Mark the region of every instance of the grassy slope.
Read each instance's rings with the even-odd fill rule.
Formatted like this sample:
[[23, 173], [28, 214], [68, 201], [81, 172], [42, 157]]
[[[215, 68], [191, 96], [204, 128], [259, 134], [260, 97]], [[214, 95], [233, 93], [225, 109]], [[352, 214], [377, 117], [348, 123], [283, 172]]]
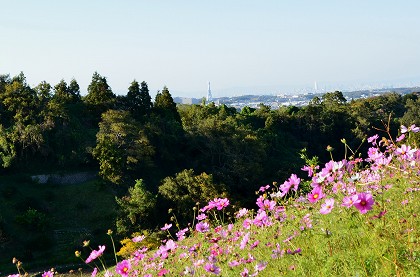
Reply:
[[[286, 203], [281, 198], [277, 205], [285, 205], [286, 211], [276, 218], [273, 212], [268, 212], [273, 223], [269, 226], [259, 227], [251, 224], [251, 228], [246, 230], [243, 226], [244, 218], [240, 219], [230, 228], [225, 224], [217, 232], [215, 227], [221, 224], [223, 211], [212, 210], [207, 213], [211, 226], [210, 230], [204, 233], [197, 232], [191, 225], [192, 236], [185, 240], [175, 242], [177, 248], [167, 251], [164, 246], [158, 251], [149, 251], [141, 261], [130, 260], [134, 270], [140, 270], [139, 277], [147, 273], [157, 276], [159, 272], [168, 271], [165, 276], [180, 276], [187, 271], [193, 269], [194, 274], [184, 274], [188, 276], [214, 276], [204, 268], [211, 263], [222, 272], [218, 276], [239, 276], [247, 269], [250, 277], [261, 266], [258, 276], [420, 276], [420, 221], [419, 217], [420, 205], [420, 175], [419, 158], [410, 165], [401, 165], [396, 159], [379, 171], [367, 171], [370, 177], [360, 179], [354, 182], [358, 192], [371, 191], [375, 200], [372, 209], [365, 214], [360, 213], [355, 207], [346, 208], [341, 206], [343, 194], [330, 192], [320, 202], [295, 201], [290, 198]], [[327, 214], [319, 214], [321, 206], [327, 198], [335, 198], [334, 210]], [[301, 226], [305, 226], [301, 219], [309, 213], [313, 225], [302, 230]], [[354, 171], [342, 179], [349, 183]], [[169, 252], [168, 257], [162, 259], [162, 252]], [[270, 199], [269, 193], [264, 193], [265, 199]], [[255, 215], [248, 216], [249, 221], [255, 219]], [[172, 236], [177, 231], [173, 225]], [[376, 173], [383, 172], [382, 178]], [[250, 239], [244, 242], [246, 235]], [[190, 250], [195, 245], [195, 251]]]

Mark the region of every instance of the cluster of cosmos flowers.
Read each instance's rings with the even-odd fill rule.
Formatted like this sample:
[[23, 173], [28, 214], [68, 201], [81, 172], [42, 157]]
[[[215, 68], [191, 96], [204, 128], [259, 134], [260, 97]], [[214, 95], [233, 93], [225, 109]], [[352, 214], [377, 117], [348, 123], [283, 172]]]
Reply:
[[[282, 184], [263, 185], [259, 190], [256, 204], [257, 210], [239, 209], [234, 214], [235, 222], [222, 222], [220, 214], [231, 208], [229, 198], [215, 198], [198, 211], [193, 222], [185, 228], [176, 230], [171, 224], [165, 224], [161, 229], [169, 234], [168, 239], [164, 240], [158, 249], [148, 249], [140, 245], [145, 236], [137, 236], [132, 239], [139, 247], [130, 257], [121, 261], [111, 270], [104, 267], [100, 274], [95, 259], [100, 260], [106, 246], [99, 246], [99, 250], [93, 250], [85, 261], [88, 265], [94, 263], [92, 277], [98, 274], [105, 276], [141, 276], [145, 277], [158, 276], [232, 276], [229, 270], [238, 269], [239, 276], [256, 276], [265, 270], [271, 261], [283, 258], [288, 255], [302, 255], [302, 249], [291, 243], [296, 237], [313, 228], [313, 217], [325, 217], [336, 209], [353, 212], [357, 211], [362, 215], [371, 212], [377, 217], [383, 216], [387, 211], [375, 211], [375, 197], [392, 188], [391, 184], [383, 184], [381, 180], [396, 170], [404, 172], [412, 172], [416, 175], [420, 175], [420, 150], [403, 143], [407, 134], [419, 132], [419, 127], [413, 125], [409, 127], [402, 126], [400, 136], [394, 140], [382, 138], [376, 135], [368, 138], [369, 150], [365, 159], [359, 158], [328, 162], [321, 168], [316, 165], [306, 165], [302, 169], [310, 179], [305, 181], [293, 174]], [[261, 243], [257, 237], [258, 229], [277, 228], [276, 240]], [[289, 221], [293, 221], [296, 228], [292, 233], [282, 233], [282, 226]], [[262, 247], [270, 248], [271, 256], [259, 257], [253, 251]], [[293, 209], [306, 207], [306, 212], [297, 216], [293, 214]], [[304, 184], [308, 193], [299, 193]], [[51, 272], [45, 272], [43, 277], [51, 277]], [[195, 238], [187, 241], [187, 236]]]

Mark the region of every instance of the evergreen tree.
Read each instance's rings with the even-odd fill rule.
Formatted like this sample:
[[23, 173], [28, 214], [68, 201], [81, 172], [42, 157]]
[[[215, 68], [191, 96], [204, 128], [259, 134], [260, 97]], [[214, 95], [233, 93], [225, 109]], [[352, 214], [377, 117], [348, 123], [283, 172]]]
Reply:
[[180, 123], [181, 123], [181, 119], [179, 114], [177, 110], [176, 104], [173, 99], [167, 87], [165, 86], [162, 91], [163, 92], [158, 92], [155, 98], [154, 107], [153, 107], [156, 113], [166, 119], [172, 119]]
[[88, 93], [84, 99], [85, 103], [89, 106], [90, 112], [92, 113], [94, 124], [100, 120], [100, 115], [113, 107], [115, 103], [116, 99], [116, 95], [112, 91], [110, 87], [107, 82], [106, 78], [102, 76], [95, 72], [92, 77], [92, 80], [88, 87]]

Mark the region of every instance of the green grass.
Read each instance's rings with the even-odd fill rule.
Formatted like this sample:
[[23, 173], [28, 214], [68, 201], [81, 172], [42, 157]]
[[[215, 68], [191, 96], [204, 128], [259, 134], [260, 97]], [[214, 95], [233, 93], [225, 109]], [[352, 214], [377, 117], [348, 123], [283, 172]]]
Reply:
[[[318, 214], [321, 203], [301, 203], [290, 200], [285, 204], [287, 217], [284, 221], [274, 220], [270, 227], [259, 227], [253, 226], [248, 230], [243, 228], [243, 219], [239, 219], [233, 226], [232, 230], [228, 232], [228, 226], [224, 225], [221, 233], [213, 230], [220, 222], [213, 221], [212, 229], [206, 233], [193, 232], [191, 236], [185, 240], [177, 242], [177, 248], [171, 251], [167, 259], [155, 258], [154, 263], [164, 262], [163, 268], [169, 271], [165, 276], [181, 276], [187, 267], [195, 268], [195, 274], [185, 276], [213, 276], [200, 265], [194, 267], [193, 263], [202, 259], [204, 264], [208, 263], [212, 252], [218, 260], [214, 263], [223, 271], [219, 276], [238, 276], [247, 268], [252, 275], [258, 263], [267, 262], [266, 268], [257, 275], [262, 276], [420, 276], [420, 222], [418, 213], [420, 209], [419, 195], [420, 191], [409, 191], [413, 188], [420, 189], [418, 176], [401, 174], [396, 174], [391, 178], [383, 179], [382, 183], [393, 187], [375, 194], [375, 204], [372, 210], [363, 215], [356, 209], [336, 206], [329, 215]], [[300, 221], [307, 213], [311, 214], [313, 227], [300, 231]], [[272, 256], [278, 242], [280, 250], [292, 250], [301, 249], [301, 253], [291, 254], [284, 253], [276, 258]], [[232, 267], [228, 263], [248, 258], [250, 253], [255, 260]], [[249, 241], [243, 250], [238, 246], [247, 232], [251, 233]], [[146, 258], [136, 268], [141, 271], [150, 261], [144, 262]], [[194, 245], [199, 245], [193, 255], [187, 250]], [[160, 269], [153, 269], [146, 272], [156, 276]], [[283, 242], [292, 234], [298, 234], [289, 242]], [[157, 252], [153, 250], [146, 254], [149, 259]], [[388, 211], [380, 218], [374, 217], [384, 210]], [[258, 245], [253, 248], [251, 245], [258, 241]], [[222, 218], [216, 210], [217, 218]], [[116, 272], [112, 266], [111, 271]], [[209, 216], [214, 215], [210, 211]], [[82, 276], [90, 276], [89, 273]]]
[[[348, 163], [343, 166], [336, 162], [329, 164], [326, 177], [314, 176], [325, 193], [324, 199], [314, 203], [308, 202], [306, 194], [299, 195], [299, 191], [290, 193], [287, 198], [274, 195], [280, 188], [273, 185], [267, 191], [259, 193], [259, 202], [268, 201], [256, 212], [251, 210], [245, 217], [235, 218], [236, 211], [229, 205], [219, 210], [217, 204], [205, 211], [207, 217], [199, 223], [196, 219], [187, 227], [190, 236], [184, 240], [177, 240], [175, 233], [184, 228], [173, 221], [166, 238], [159, 247], [154, 247], [143, 253], [144, 257], [131, 251], [126, 257], [119, 257], [119, 262], [129, 263], [128, 272], [133, 276], [200, 276], [270, 276], [420, 276], [420, 196], [420, 154], [418, 150], [412, 156], [409, 148], [389, 147], [382, 157], [372, 152], [372, 166], [357, 171]], [[93, 183], [74, 187], [68, 193], [64, 190], [54, 196], [56, 205], [50, 204], [51, 211], [58, 210], [90, 210], [94, 216], [84, 217], [82, 212], [66, 215], [56, 213], [54, 219], [61, 222], [65, 220], [78, 227], [97, 228], [98, 233], [78, 238], [74, 242], [91, 238], [91, 248], [96, 250], [108, 226], [100, 225], [96, 217], [105, 219], [106, 203], [98, 191], [104, 190]], [[362, 199], [361, 193], [372, 194], [375, 203], [363, 214], [355, 206], [345, 207], [341, 205], [345, 196], [358, 195], [358, 201]], [[89, 264], [100, 269], [99, 276], [103, 276], [106, 268], [114, 273], [121, 266], [110, 260], [103, 266], [103, 255]], [[125, 249], [141, 249], [145, 243], [126, 240]], [[325, 214], [321, 213], [326, 202], [332, 197], [335, 201], [333, 209]], [[80, 203], [85, 203], [104, 202], [98, 206], [80, 207]], [[197, 224], [209, 223], [209, 229], [205, 231], [197, 229]], [[81, 257], [84, 261], [92, 250], [84, 247]], [[87, 198], [78, 204], [72, 197], [80, 194]], [[107, 245], [105, 258], [113, 255], [112, 248]], [[68, 258], [64, 254], [56, 260], [65, 264]], [[266, 212], [268, 216], [262, 221], [255, 220]], [[215, 199], [213, 203], [226, 203], [226, 199], [220, 200]], [[383, 157], [392, 157], [392, 162], [388, 164]], [[309, 185], [310, 181], [299, 183], [304, 187]], [[34, 192], [46, 191], [34, 186]], [[44, 202], [50, 197], [38, 195]], [[208, 271], [211, 264], [217, 274]], [[78, 276], [90, 276], [90, 273], [82, 273]], [[71, 237], [71, 231], [63, 237]], [[244, 225], [245, 221], [253, 224]]]

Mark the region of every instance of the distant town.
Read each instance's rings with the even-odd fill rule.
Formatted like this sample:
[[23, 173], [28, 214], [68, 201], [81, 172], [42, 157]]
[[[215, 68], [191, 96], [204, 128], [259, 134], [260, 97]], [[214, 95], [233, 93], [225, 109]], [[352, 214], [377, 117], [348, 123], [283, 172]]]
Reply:
[[[217, 105], [225, 104], [225, 105], [239, 109], [239, 110], [246, 106], [253, 108], [257, 108], [261, 104], [269, 106], [273, 109], [276, 109], [282, 106], [305, 106], [315, 97], [322, 97], [324, 93], [305, 93], [292, 95], [288, 94], [270, 95], [249, 95], [226, 97], [211, 98], [207, 97], [200, 98], [194, 98], [174, 97], [174, 101], [179, 104], [196, 104], [213, 102]], [[348, 101], [376, 96], [386, 93], [393, 92], [403, 95], [415, 92], [420, 92], [420, 87], [411, 87], [409, 88], [390, 88], [366, 90], [343, 92], [344, 96]]]

